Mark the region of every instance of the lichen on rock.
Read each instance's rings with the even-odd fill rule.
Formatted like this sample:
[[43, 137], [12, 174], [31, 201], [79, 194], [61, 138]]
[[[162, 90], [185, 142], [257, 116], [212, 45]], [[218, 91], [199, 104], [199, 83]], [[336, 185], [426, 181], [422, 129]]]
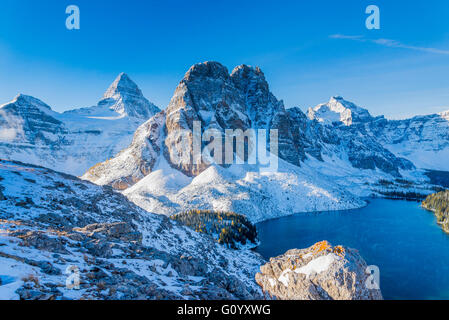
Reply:
[[260, 268], [260, 273], [256, 273], [256, 281], [271, 298], [283, 300], [383, 300], [380, 289], [373, 289], [366, 285], [369, 275], [366, 271], [367, 264], [356, 250], [340, 246], [333, 247], [328, 241], [321, 241], [306, 249], [291, 249], [284, 254], [274, 258]]

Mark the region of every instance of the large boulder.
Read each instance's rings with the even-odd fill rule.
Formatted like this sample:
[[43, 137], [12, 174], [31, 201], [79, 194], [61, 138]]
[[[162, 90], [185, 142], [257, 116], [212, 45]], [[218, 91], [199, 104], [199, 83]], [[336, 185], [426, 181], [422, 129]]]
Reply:
[[367, 264], [356, 250], [338, 246], [334, 247], [325, 240], [305, 249], [291, 249], [284, 254], [275, 258], [271, 258], [269, 262], [260, 268], [260, 273], [256, 273], [256, 281], [262, 288], [265, 293], [269, 294], [272, 298], [285, 300], [383, 300], [380, 289], [376, 289], [367, 272]]

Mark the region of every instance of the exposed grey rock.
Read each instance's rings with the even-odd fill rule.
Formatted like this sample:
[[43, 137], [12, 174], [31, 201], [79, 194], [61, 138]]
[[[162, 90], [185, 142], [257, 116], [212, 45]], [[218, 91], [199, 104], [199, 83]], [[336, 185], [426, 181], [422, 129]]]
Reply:
[[30, 96], [19, 94], [14, 100], [0, 107], [0, 128], [15, 134], [7, 139], [12, 142], [19, 142], [33, 144], [43, 144], [50, 145], [57, 147], [60, 141], [58, 136], [67, 132], [67, 129], [63, 123], [55, 118], [56, 113], [52, 111], [50, 107], [40, 100]]
[[65, 246], [67, 240], [57, 237], [50, 237], [40, 231], [19, 231], [17, 232], [13, 232], [12, 235], [17, 237], [22, 240], [22, 245], [25, 246], [33, 247], [40, 250], [44, 250], [50, 252], [67, 253]]
[[140, 232], [138, 232], [135, 226], [131, 224], [123, 222], [118, 222], [114, 223], [102, 223], [92, 224], [88, 225], [83, 228], [74, 228], [73, 230], [84, 234], [91, 238], [99, 238], [98, 235], [111, 239], [125, 241], [136, 241], [140, 242], [142, 240], [142, 236]]
[[380, 290], [366, 285], [368, 276], [366, 272], [367, 264], [356, 250], [339, 246], [333, 247], [325, 240], [305, 249], [291, 249], [284, 254], [275, 258], [271, 258], [269, 262], [260, 268], [260, 273], [256, 273], [256, 280], [265, 292], [274, 298], [284, 300], [376, 300], [383, 299]]

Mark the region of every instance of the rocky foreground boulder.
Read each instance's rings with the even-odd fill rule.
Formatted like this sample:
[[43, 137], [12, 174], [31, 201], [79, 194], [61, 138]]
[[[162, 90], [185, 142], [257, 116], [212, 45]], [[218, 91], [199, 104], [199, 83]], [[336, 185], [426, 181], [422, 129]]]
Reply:
[[371, 283], [366, 272], [367, 264], [356, 250], [338, 246], [334, 247], [326, 241], [321, 241], [306, 249], [293, 249], [280, 256], [273, 258], [260, 268], [260, 273], [256, 273], [256, 281], [267, 295], [275, 299], [288, 300], [379, 300], [383, 299], [380, 289], [371, 289], [374, 287], [365, 283]]

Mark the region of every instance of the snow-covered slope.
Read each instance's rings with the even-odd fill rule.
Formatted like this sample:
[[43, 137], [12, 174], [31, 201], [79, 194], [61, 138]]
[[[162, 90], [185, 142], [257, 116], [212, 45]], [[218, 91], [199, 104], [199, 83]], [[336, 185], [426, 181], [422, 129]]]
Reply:
[[52, 111], [50, 107], [38, 99], [20, 94], [12, 101], [0, 107], [0, 157], [35, 164], [41, 165], [71, 174], [80, 175], [93, 165], [104, 160], [111, 158], [130, 143], [137, 127], [157, 113], [159, 109], [145, 99], [136, 84], [130, 80], [126, 74], [121, 74], [109, 88], [97, 106], [69, 111], [62, 114]]
[[[0, 299], [204, 299], [262, 299], [261, 292], [255, 282], [254, 277], [263, 260], [259, 255], [249, 250], [230, 250], [214, 242], [211, 237], [197, 233], [165, 217], [145, 211], [128, 201], [124, 196], [108, 187], [101, 187], [79, 179], [44, 168], [15, 162], [0, 160], [0, 280]], [[81, 283], [80, 290], [72, 290], [66, 287], [66, 270], [70, 267], [79, 271]]]
[[312, 167], [304, 165], [301, 169], [279, 158], [279, 170], [275, 172], [260, 173], [259, 168], [246, 165], [234, 165], [228, 168], [212, 165], [196, 177], [188, 177], [181, 172], [170, 167], [163, 157], [150, 174], [133, 186], [127, 189], [123, 193], [128, 199], [145, 209], [159, 214], [170, 215], [193, 209], [210, 209], [218, 211], [231, 211], [246, 215], [254, 223], [273, 218], [298, 212], [349, 209], [364, 206], [365, 202], [361, 200], [343, 188], [314, 172]]
[[398, 155], [406, 158], [412, 161], [417, 167], [422, 168], [438, 170], [449, 171], [449, 111], [437, 114], [422, 116], [417, 116], [410, 119], [402, 120], [381, 120], [372, 122], [367, 125], [367, 129], [373, 136], [376, 135], [381, 143], [389, 150]]

